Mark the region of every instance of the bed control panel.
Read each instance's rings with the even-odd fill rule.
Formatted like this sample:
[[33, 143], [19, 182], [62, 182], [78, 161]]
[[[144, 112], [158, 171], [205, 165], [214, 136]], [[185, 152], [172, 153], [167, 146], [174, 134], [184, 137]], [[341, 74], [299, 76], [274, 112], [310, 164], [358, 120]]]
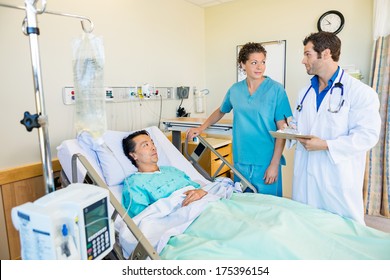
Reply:
[[198, 160], [206, 149], [206, 145], [205, 147], [202, 143], [199, 143], [197, 147], [196, 147], [191, 155], [191, 156], [194, 160], [198, 161]]

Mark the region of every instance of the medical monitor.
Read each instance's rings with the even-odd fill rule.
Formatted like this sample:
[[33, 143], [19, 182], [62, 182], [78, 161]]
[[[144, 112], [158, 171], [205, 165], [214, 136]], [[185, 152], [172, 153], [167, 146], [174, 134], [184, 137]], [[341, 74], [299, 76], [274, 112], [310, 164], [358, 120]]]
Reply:
[[48, 194], [39, 199], [34, 202], [29, 202], [13, 208], [11, 213], [13, 224], [20, 234], [22, 259], [86, 259], [90, 260], [99, 259], [103, 259], [113, 248], [115, 237], [114, 226], [108, 211], [109, 195], [109, 191], [101, 187], [77, 183]]

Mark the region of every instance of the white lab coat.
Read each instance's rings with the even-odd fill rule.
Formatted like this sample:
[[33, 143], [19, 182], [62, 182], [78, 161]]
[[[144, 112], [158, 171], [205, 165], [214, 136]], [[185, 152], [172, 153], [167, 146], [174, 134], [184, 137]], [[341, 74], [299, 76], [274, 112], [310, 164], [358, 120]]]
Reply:
[[[366, 152], [378, 142], [380, 132], [381, 120], [379, 113], [379, 101], [377, 93], [370, 87], [345, 73], [341, 81], [344, 86], [344, 96], [345, 102], [338, 113], [328, 113], [330, 90], [326, 95], [317, 113], [316, 110], [316, 92], [311, 88], [304, 101], [301, 112], [295, 111], [294, 116], [299, 131], [303, 134], [313, 135], [327, 141], [328, 151], [308, 151], [298, 142], [296, 148], [294, 162], [293, 192], [292, 196], [294, 200], [350, 218], [364, 225], [363, 184], [366, 160]], [[337, 105], [340, 99], [339, 89], [335, 89], [331, 102]], [[309, 85], [301, 91], [296, 106], [300, 103]], [[342, 70], [334, 81], [339, 81]], [[331, 108], [337, 108], [334, 104]]]

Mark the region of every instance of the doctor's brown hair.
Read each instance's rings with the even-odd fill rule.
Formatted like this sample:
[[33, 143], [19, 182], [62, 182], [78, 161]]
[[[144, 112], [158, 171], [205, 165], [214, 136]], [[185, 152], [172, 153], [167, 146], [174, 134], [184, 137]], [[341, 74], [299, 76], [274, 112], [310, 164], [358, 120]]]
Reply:
[[137, 131], [131, 134], [122, 140], [122, 146], [125, 154], [127, 158], [129, 158], [132, 163], [135, 167], [138, 167], [136, 162], [135, 159], [129, 154], [135, 152], [136, 143], [135, 142], [133, 139], [138, 136], [141, 135], [145, 135], [150, 136], [148, 132], [145, 130], [139, 130], [141, 131]]
[[313, 33], [306, 37], [303, 41], [303, 44], [305, 47], [308, 42], [312, 42], [314, 46], [313, 49], [317, 52], [318, 58], [320, 58], [322, 53], [325, 49], [329, 49], [331, 52], [332, 59], [336, 62], [338, 62], [340, 57], [341, 45], [341, 40], [334, 34], [330, 32], [326, 32], [322, 31], [321, 32]]

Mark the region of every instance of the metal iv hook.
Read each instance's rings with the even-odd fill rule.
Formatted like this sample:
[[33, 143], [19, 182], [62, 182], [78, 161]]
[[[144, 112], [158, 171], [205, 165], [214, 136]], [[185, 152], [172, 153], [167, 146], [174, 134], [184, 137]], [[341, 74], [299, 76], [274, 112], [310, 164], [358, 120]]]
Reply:
[[[70, 14], [66, 13], [62, 13], [51, 11], [44, 11], [44, 13], [55, 15], [63, 16], [68, 17], [76, 18], [81, 20], [81, 24], [82, 28], [85, 33], [90, 33], [93, 31], [94, 27], [92, 20], [87, 17], [78, 15]], [[90, 22], [89, 23], [89, 28], [86, 27], [85, 22], [86, 21]]]
[[[62, 16], [76, 18], [81, 19], [81, 24], [82, 28], [85, 33], [90, 33], [93, 31], [94, 27], [92, 20], [87, 17], [78, 15], [63, 13], [56, 12], [52, 11], [43, 11], [43, 13], [49, 14]], [[27, 28], [27, 17], [25, 17], [22, 24], [22, 30], [25, 35], [28, 35]], [[88, 29], [84, 21], [88, 21], [89, 23], [89, 27]]]
[[[85, 33], [90, 33], [93, 31], [94, 27], [92, 20], [87, 17], [78, 15], [57, 12], [46, 10], [46, 1], [42, 1], [42, 5], [41, 9], [36, 9], [36, 8], [32, 6], [33, 12], [37, 14], [43, 14], [43, 13], [62, 16], [80, 19], [82, 28]], [[17, 9], [22, 10], [26, 10], [26, 8], [22, 6], [17, 6], [0, 3], [0, 6], [4, 7]], [[27, 16], [23, 21], [22, 26], [22, 30], [25, 35], [28, 35], [27, 29], [26, 24], [27, 26]], [[86, 27], [85, 21], [89, 21], [89, 29], [87, 25]]]

